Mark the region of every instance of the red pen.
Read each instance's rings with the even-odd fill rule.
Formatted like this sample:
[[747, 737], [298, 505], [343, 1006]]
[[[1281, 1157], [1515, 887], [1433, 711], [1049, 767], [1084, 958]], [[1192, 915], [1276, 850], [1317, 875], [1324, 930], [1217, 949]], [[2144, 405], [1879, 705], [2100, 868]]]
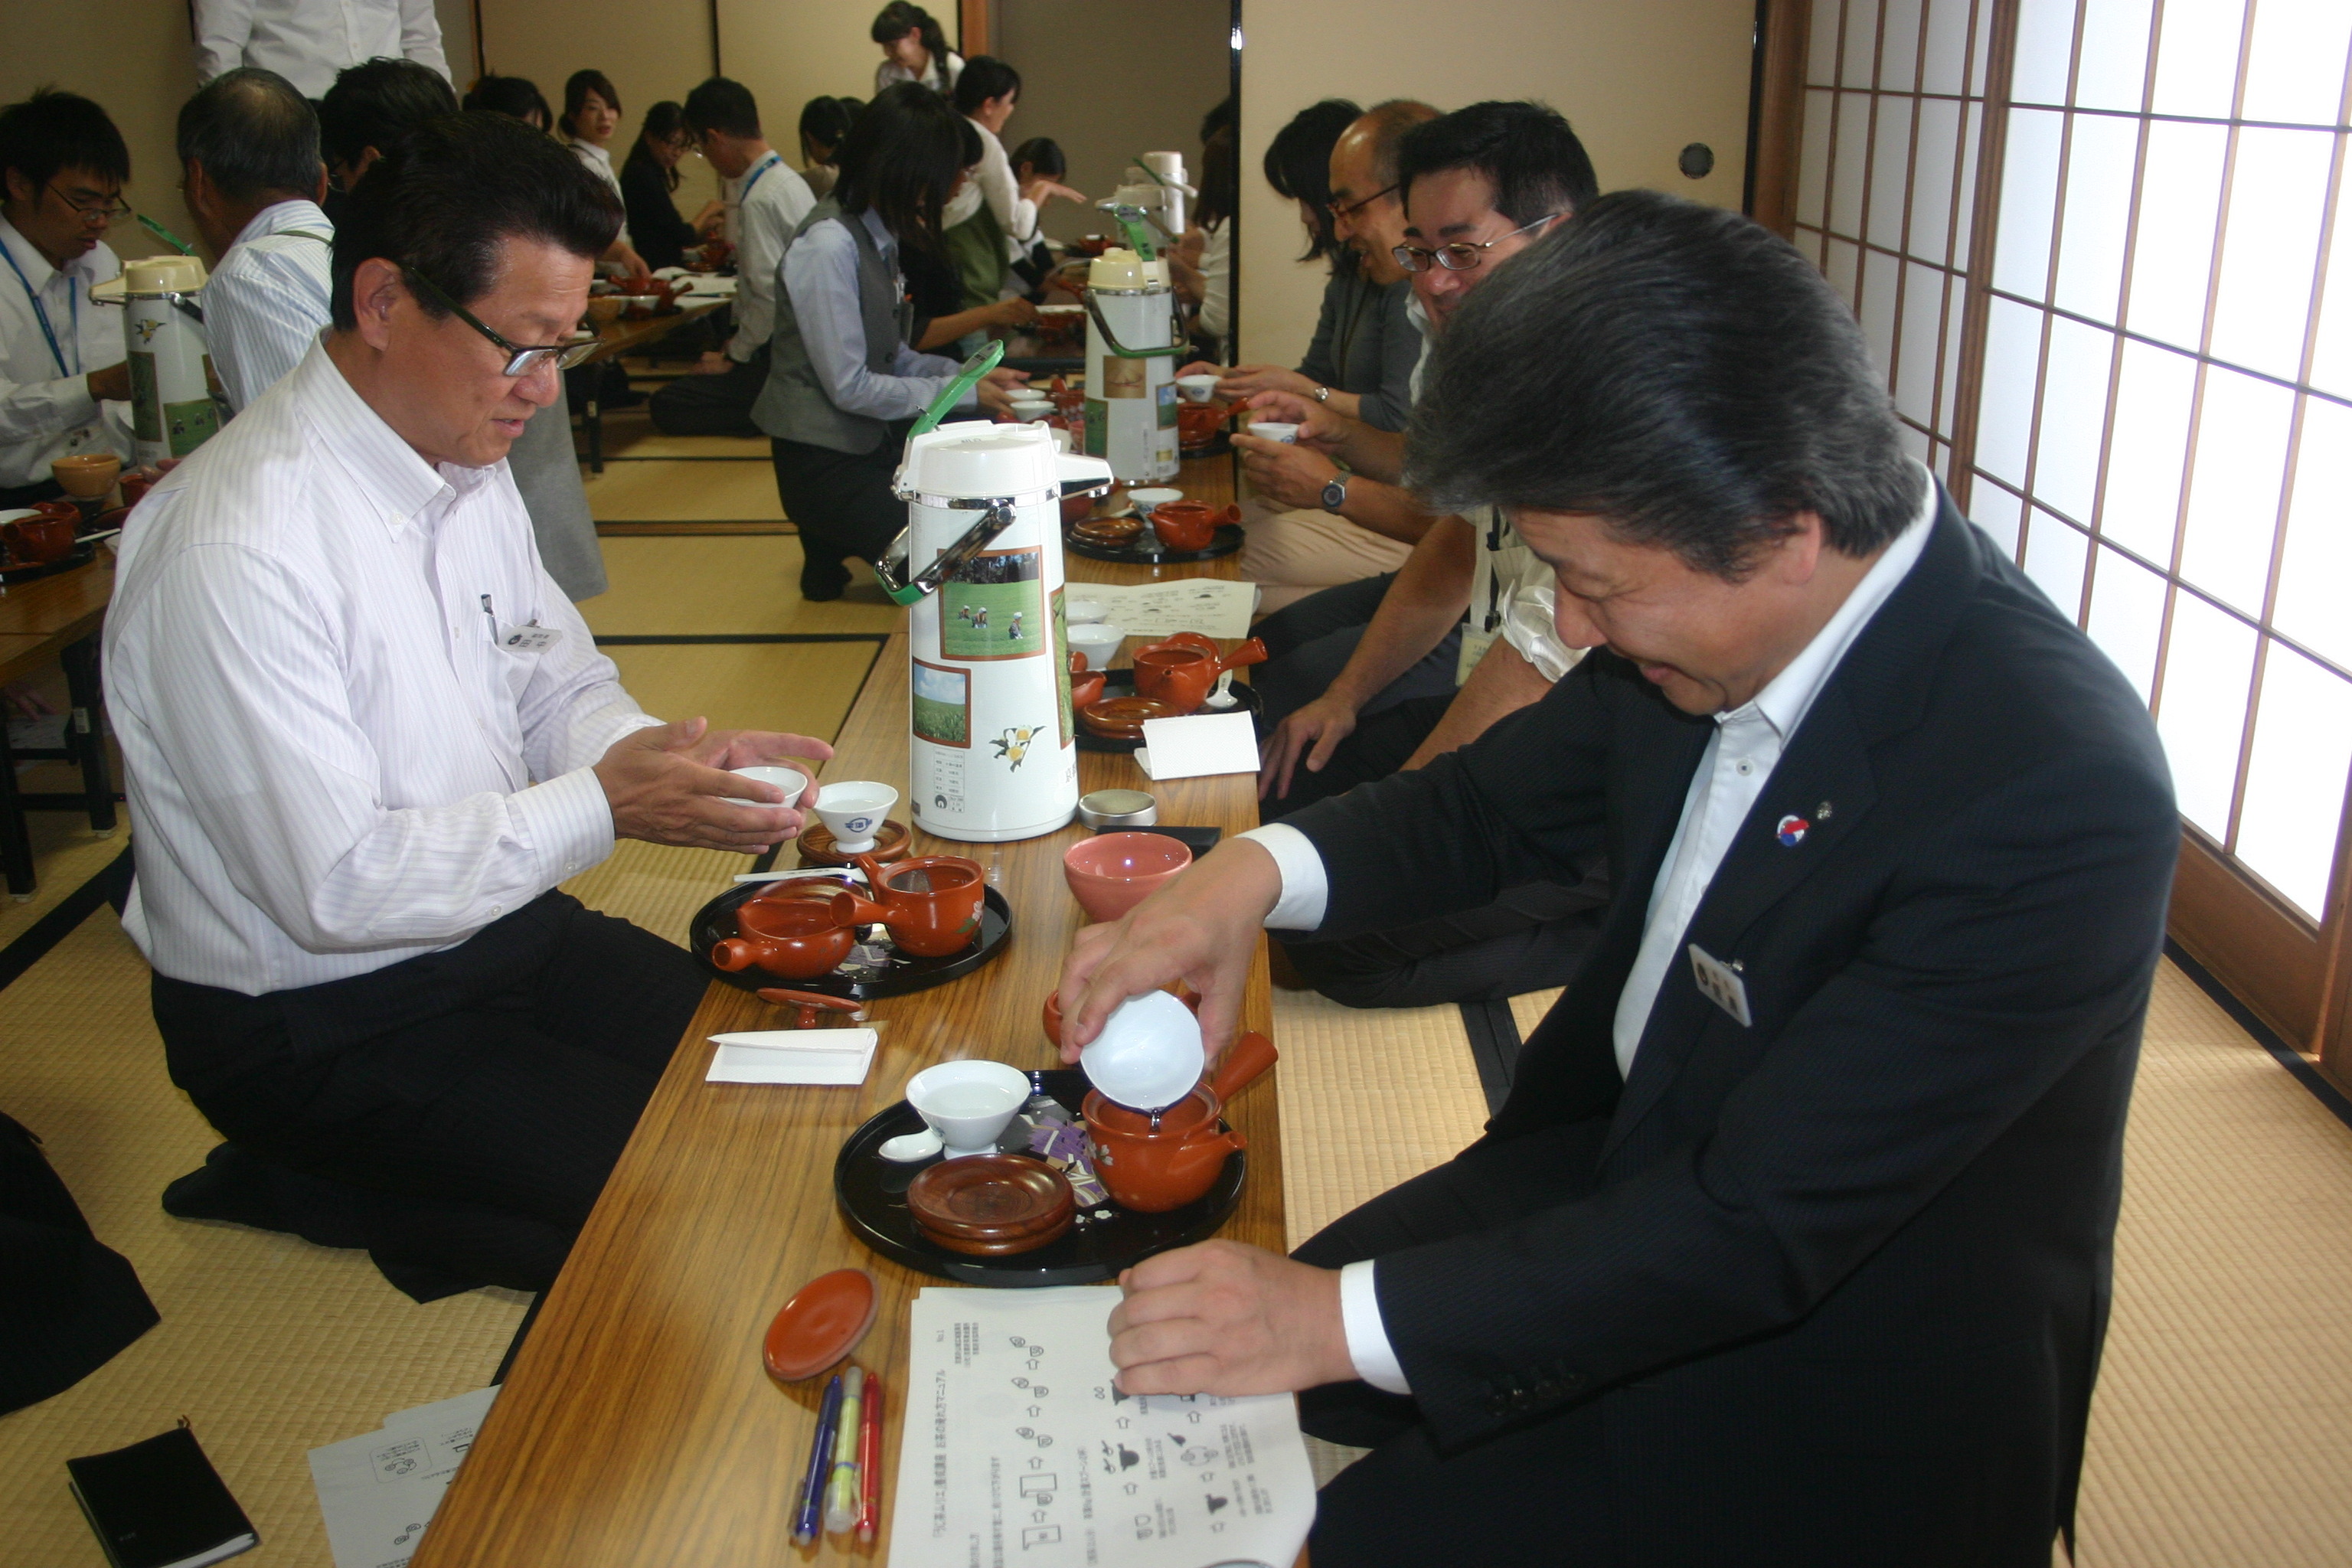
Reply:
[[874, 1542], [878, 1525], [879, 1472], [882, 1397], [877, 1376], [869, 1372], [865, 1382], [865, 1395], [858, 1442], [858, 1458], [862, 1481], [861, 1509], [856, 1527], [856, 1540], [863, 1544]]

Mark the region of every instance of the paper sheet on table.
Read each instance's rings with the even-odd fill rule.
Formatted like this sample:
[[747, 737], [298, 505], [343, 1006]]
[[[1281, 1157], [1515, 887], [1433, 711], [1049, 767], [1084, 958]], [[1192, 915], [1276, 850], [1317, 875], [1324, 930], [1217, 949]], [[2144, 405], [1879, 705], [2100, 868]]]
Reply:
[[1123, 1568], [1200, 1568], [1228, 1562], [1295, 1563], [1315, 1516], [1315, 1487], [1291, 1397], [1125, 1396], [1112, 1388], [1107, 1317], [1120, 1297], [1114, 1288], [1075, 1287], [1015, 1291], [925, 1288], [912, 1306], [908, 1399], [893, 1513], [890, 1568], [965, 1568], [972, 1563], [1020, 1563], [1021, 1568], [1075, 1568], [1114, 1562]]
[[1126, 585], [1074, 582], [1067, 586], [1066, 597], [1098, 601], [1107, 606], [1107, 619], [1132, 636], [1164, 637], [1184, 630], [1214, 637], [1236, 639], [1249, 636], [1250, 616], [1256, 599], [1255, 584], [1209, 578], [1186, 578], [1160, 583]]
[[1161, 781], [1240, 773], [1255, 773], [1261, 764], [1253, 719], [1247, 712], [1203, 714], [1145, 721], [1142, 744], [1134, 753], [1137, 763], [1151, 780]]
[[754, 1031], [709, 1037], [719, 1046], [705, 1081], [728, 1083], [843, 1086], [861, 1084], [866, 1076], [878, 1038], [874, 1028]]
[[309, 1451], [308, 1458], [336, 1568], [403, 1568], [414, 1553], [499, 1389], [494, 1386], [387, 1416], [382, 1429]]

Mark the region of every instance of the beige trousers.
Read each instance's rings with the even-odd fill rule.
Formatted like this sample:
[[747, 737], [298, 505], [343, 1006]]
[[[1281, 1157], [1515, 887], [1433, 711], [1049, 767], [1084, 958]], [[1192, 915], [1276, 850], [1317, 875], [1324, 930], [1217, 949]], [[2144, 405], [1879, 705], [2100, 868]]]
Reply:
[[1399, 569], [1411, 553], [1411, 546], [1318, 510], [1276, 510], [1258, 505], [1244, 507], [1245, 540], [1238, 564], [1243, 577], [1263, 586], [1261, 613], [1273, 613], [1316, 591]]

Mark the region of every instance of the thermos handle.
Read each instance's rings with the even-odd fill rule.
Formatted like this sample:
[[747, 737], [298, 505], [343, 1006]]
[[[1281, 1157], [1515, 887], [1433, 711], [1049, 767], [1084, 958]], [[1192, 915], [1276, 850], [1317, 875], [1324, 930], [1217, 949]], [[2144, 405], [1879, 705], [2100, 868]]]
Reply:
[[992, 506], [969, 529], [929, 564], [908, 576], [907, 569], [911, 546], [911, 529], [902, 530], [874, 564], [875, 574], [889, 598], [899, 605], [911, 605], [937, 590], [950, 576], [995, 540], [1015, 519], [1010, 506]]

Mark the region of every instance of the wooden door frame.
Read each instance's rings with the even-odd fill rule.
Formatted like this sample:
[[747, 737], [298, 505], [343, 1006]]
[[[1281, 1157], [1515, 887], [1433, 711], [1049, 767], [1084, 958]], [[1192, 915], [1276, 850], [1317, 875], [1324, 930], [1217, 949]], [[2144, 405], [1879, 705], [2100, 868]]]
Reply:
[[1756, 38], [1751, 73], [1748, 160], [1744, 207], [1748, 215], [1782, 237], [1793, 240], [1800, 174], [1811, 5], [1809, 0], [1757, 0]]

